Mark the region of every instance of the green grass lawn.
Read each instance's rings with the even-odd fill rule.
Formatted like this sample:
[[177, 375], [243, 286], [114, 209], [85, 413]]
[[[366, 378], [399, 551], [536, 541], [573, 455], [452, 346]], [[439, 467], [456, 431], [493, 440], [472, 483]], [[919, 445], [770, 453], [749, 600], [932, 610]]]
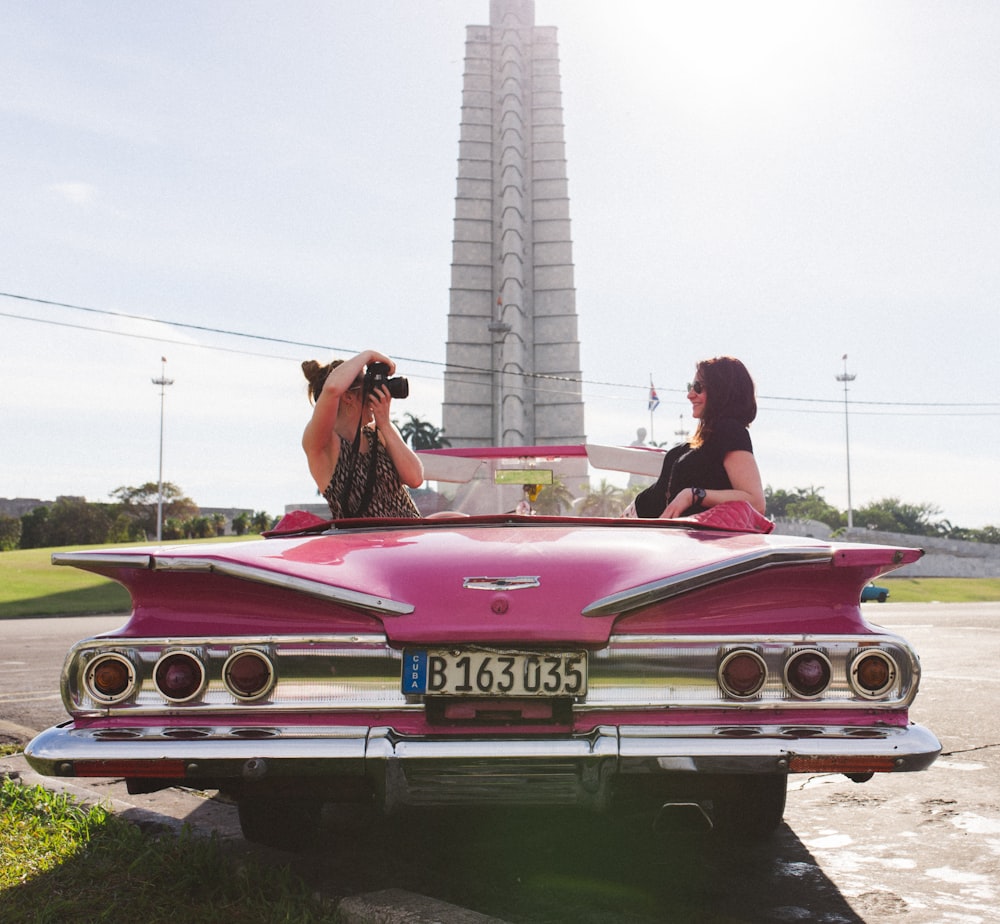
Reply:
[[1000, 601], [1000, 578], [921, 578], [888, 577], [876, 579], [875, 583], [890, 590], [889, 602], [944, 602], [951, 603]]
[[[8, 551], [0, 552], [0, 618], [8, 618], [124, 612], [130, 609], [129, 595], [120, 585], [103, 577], [68, 566], [54, 566], [51, 562], [51, 553], [90, 548], [95, 546], [80, 546]], [[227, 537], [220, 539], [179, 541], [173, 544], [192, 542], [244, 541], [260, 537], [255, 535], [244, 537]]]
[[197, 837], [185, 829], [181, 834], [145, 832], [101, 806], [82, 806], [69, 797], [10, 779], [0, 779], [0, 918], [7, 924], [43, 924], [67, 921], [140, 921], [146, 924], [164, 924], [181, 920], [195, 924], [232, 920], [244, 922], [316, 922], [333, 920], [333, 909], [286, 868], [270, 865], [251, 857], [241, 857], [216, 839]]

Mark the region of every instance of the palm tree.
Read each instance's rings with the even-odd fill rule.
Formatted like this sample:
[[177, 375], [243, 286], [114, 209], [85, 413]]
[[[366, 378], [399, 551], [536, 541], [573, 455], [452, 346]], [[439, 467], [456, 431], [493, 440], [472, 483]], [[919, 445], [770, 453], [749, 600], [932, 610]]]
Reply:
[[400, 433], [404, 440], [410, 444], [414, 450], [435, 449], [444, 448], [450, 446], [450, 441], [443, 436], [444, 430], [436, 427], [430, 423], [420, 419], [407, 411], [406, 415], [407, 421], [399, 427]]
[[271, 528], [276, 522], [269, 514], [264, 511], [258, 511], [253, 514], [251, 520], [252, 526], [255, 531], [261, 533]]
[[235, 517], [232, 522], [234, 535], [242, 536], [249, 532], [251, 527], [251, 515], [248, 511], [243, 511]]
[[602, 479], [597, 488], [591, 488], [580, 504], [580, 515], [596, 517], [618, 517], [627, 504], [626, 498], [626, 491]]
[[560, 515], [565, 510], [571, 509], [574, 498], [573, 494], [560, 479], [555, 479], [552, 484], [544, 486], [533, 504], [536, 513], [543, 515]]

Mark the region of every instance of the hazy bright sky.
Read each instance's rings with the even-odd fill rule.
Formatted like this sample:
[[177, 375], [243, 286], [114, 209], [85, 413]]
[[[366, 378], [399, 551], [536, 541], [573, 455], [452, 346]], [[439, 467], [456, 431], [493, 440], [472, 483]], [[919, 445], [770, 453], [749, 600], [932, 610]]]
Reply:
[[[299, 443], [310, 410], [299, 363], [375, 347], [395, 357], [412, 393], [393, 407], [440, 425], [465, 27], [489, 22], [489, 0], [72, 0], [0, 0], [0, 451], [0, 496], [107, 500], [114, 488], [158, 479], [161, 356], [167, 357], [163, 475], [200, 504], [282, 512], [286, 504], [316, 501]], [[848, 353], [852, 506], [886, 496], [934, 505], [957, 526], [1000, 525], [1000, 258], [1000, 5], [994, 0], [862, 0], [769, 2], [536, 0], [536, 23], [558, 27], [587, 431], [590, 441], [627, 444], [651, 421], [645, 404], [651, 375], [662, 402], [652, 419], [657, 443], [691, 426], [684, 389], [697, 359], [727, 353], [743, 358], [757, 381], [761, 412], [751, 431], [764, 481], [776, 488], [817, 487], [838, 507], [847, 507], [842, 356]]]

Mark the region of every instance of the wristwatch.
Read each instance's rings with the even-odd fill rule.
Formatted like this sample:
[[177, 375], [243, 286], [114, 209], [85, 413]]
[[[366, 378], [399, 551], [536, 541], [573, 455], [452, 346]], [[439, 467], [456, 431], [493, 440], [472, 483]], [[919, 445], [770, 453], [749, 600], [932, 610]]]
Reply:
[[704, 488], [696, 487], [691, 488], [694, 504], [697, 505], [702, 505], [706, 496], [706, 491]]

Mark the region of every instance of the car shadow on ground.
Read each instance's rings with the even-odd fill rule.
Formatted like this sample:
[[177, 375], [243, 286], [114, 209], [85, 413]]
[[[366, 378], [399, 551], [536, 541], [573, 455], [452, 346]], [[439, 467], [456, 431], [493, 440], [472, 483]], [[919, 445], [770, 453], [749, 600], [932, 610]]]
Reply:
[[[670, 814], [654, 826], [647, 814], [622, 817], [596, 816], [569, 809], [451, 808], [419, 809], [386, 819], [365, 808], [331, 805], [324, 807], [320, 843], [295, 854], [248, 843], [240, 835], [235, 805], [219, 799], [168, 789], [177, 800], [176, 811], [160, 815], [138, 807], [123, 811], [123, 816], [152, 832], [175, 833], [185, 826], [201, 836], [217, 836], [235, 854], [263, 859], [266, 865], [288, 867], [333, 906], [346, 897], [392, 889], [411, 892], [517, 924], [654, 924], [721, 924], [810, 921], [826, 924], [864, 924], [790, 827], [783, 823], [770, 838], [753, 842], [730, 840], [708, 830], [694, 813]], [[47, 876], [41, 875], [18, 888], [38, 895], [32, 906], [43, 910], [48, 902]]]
[[292, 867], [314, 887], [333, 898], [393, 888], [411, 891], [518, 924], [557, 922], [646, 924], [668, 920], [674, 924], [754, 922], [822, 921], [826, 924], [855, 924], [862, 921], [788, 826], [783, 824], [770, 838], [752, 843], [728, 841], [709, 831], [692, 816], [675, 815], [653, 826], [647, 816], [611, 819], [555, 809], [419, 810], [386, 821], [351, 809], [327, 807], [324, 827], [329, 839], [319, 847], [295, 856]]

